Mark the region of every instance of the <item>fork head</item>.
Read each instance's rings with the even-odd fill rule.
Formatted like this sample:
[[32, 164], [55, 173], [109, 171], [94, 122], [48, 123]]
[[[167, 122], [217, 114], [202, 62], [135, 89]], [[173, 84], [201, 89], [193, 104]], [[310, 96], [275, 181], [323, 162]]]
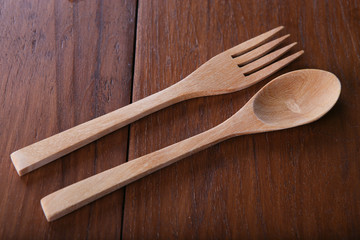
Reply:
[[213, 95], [234, 92], [250, 86], [262, 80], [289, 64], [301, 55], [303, 51], [298, 52], [280, 60], [276, 61], [279, 58], [293, 47], [296, 43], [292, 43], [275, 51], [271, 52], [274, 48], [284, 41], [290, 35], [286, 35], [266, 43], [265, 42], [284, 28], [280, 26], [240, 44], [219, 54], [212, 58], [187, 77], [187, 80], [191, 82], [192, 90], [199, 96]]

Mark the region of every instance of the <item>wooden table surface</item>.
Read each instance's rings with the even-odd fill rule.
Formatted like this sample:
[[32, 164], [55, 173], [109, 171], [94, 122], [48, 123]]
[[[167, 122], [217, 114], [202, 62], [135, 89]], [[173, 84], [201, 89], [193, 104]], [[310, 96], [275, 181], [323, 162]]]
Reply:
[[[134, 1], [96, 0], [62, 1], [50, 0], [18, 1], [0, 0], [0, 239], [197, 239], [289, 239], [360, 239], [360, 2], [356, 0], [318, 1], [204, 1], [144, 0]], [[40, 199], [50, 193], [89, 176], [187, 138], [215, 126], [236, 112], [264, 84], [280, 74], [302, 68], [317, 68], [330, 71], [339, 77], [342, 85], [340, 100], [330, 112], [317, 122], [304, 126], [282, 131], [234, 138], [198, 153], [127, 186], [56, 221], [47, 223], [40, 205]], [[17, 175], [9, 156], [13, 151], [150, 95], [179, 81], [213, 56], [239, 43], [280, 25], [286, 26], [281, 34], [291, 33], [285, 45], [297, 40], [298, 44], [290, 53], [303, 49], [305, 53], [301, 58], [270, 78], [252, 87], [233, 94], [195, 99], [180, 103], [153, 114], [96, 141], [23, 177]]]

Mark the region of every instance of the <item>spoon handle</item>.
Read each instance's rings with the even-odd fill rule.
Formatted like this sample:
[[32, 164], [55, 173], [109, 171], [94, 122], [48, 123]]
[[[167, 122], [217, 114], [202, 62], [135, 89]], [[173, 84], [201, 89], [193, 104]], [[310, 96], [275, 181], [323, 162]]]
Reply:
[[187, 97], [186, 87], [178, 83], [145, 98], [114, 111], [84, 123], [23, 148], [16, 151], [11, 154], [12, 161], [19, 175], [23, 175], [48, 163], [69, 153], [116, 130], [137, 120], [147, 115], [173, 104], [183, 100]]
[[226, 139], [232, 137], [229, 133], [229, 129], [226, 124], [221, 124], [209, 130], [187, 139], [164, 148], [120, 165], [73, 184], [48, 195], [41, 200], [41, 204], [45, 215], [48, 221], [52, 221], [65, 215], [87, 204], [128, 184], [169, 165], [179, 160]]

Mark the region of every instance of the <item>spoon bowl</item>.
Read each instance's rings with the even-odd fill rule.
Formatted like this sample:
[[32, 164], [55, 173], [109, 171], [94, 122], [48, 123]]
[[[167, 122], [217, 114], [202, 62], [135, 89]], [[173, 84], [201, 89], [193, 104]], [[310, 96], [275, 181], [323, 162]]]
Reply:
[[341, 91], [341, 85], [339, 79], [333, 74], [326, 71], [314, 69], [306, 69], [291, 72], [280, 76], [267, 84], [253, 97], [253, 111], [257, 119], [270, 127], [277, 129], [283, 129], [297, 126], [312, 122], [318, 119], [328, 112], [334, 105], [338, 99]]

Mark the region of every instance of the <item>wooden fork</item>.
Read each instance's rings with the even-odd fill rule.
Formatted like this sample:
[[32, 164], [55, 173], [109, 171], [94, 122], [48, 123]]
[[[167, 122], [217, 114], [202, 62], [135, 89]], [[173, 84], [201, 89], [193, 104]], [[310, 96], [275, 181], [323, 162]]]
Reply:
[[289, 50], [296, 42], [270, 53], [269, 52], [286, 39], [289, 35], [284, 36], [264, 44], [263, 43], [284, 28], [281, 26], [260, 35], [221, 53], [212, 58], [201, 66], [187, 77], [175, 84], [161, 91], [114, 111], [64, 131], [16, 151], [11, 154], [12, 161], [17, 171], [20, 176], [40, 167], [83, 146], [143, 117], [178, 102], [193, 98], [234, 92], [250, 86], [262, 80], [277, 71], [291, 62], [301, 55], [302, 51], [296, 53], [267, 66]]

